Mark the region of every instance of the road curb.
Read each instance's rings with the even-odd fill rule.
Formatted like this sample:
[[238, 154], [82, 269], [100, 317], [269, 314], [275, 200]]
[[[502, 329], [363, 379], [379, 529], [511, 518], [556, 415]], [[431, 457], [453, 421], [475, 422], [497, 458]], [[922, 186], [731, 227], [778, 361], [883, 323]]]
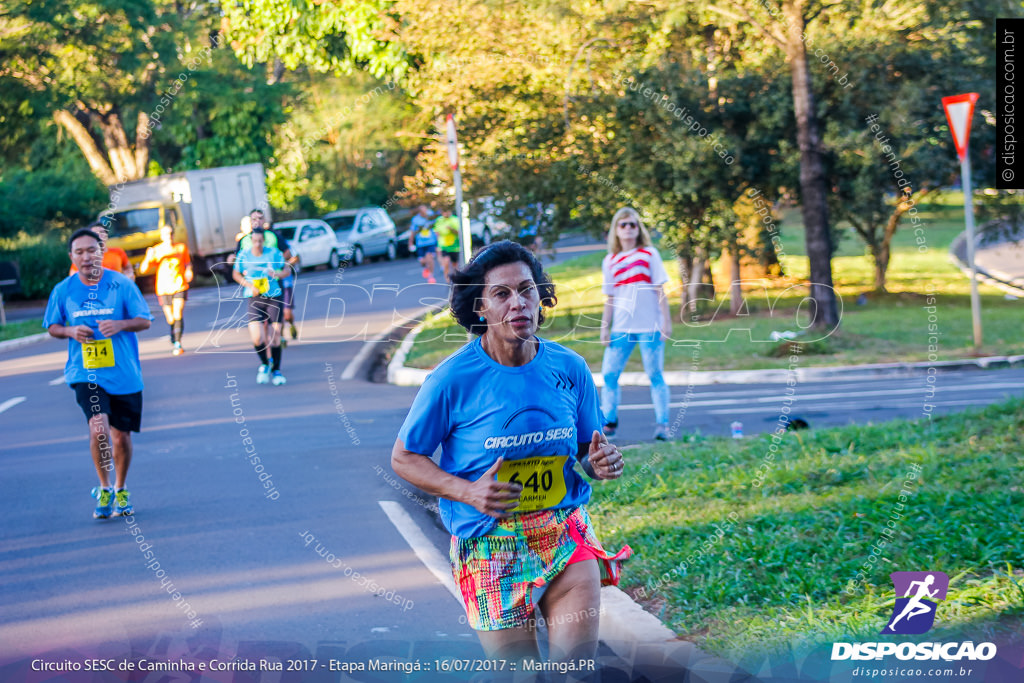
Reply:
[[741, 681], [750, 678], [750, 674], [731, 663], [700, 650], [694, 643], [681, 639], [655, 616], [646, 611], [619, 588], [611, 586], [601, 588], [601, 619], [599, 625], [599, 638], [622, 660], [634, 663], [634, 671], [644, 669], [646, 665], [655, 665], [660, 670], [687, 671], [691, 680], [708, 681]]
[[13, 350], [39, 342], [44, 340], [50, 338], [49, 334], [45, 332], [37, 334], [13, 339], [0, 342], [0, 352]]
[[[673, 386], [701, 386], [722, 384], [785, 383], [794, 379], [803, 382], [833, 379], [842, 380], [865, 379], [887, 377], [913, 377], [945, 372], [1024, 367], [1024, 355], [1019, 355], [930, 362], [906, 362], [811, 368], [748, 370], [726, 371], [667, 371], [663, 373], [666, 384]], [[424, 327], [421, 322], [403, 341], [388, 367], [388, 382], [400, 386], [420, 386], [431, 370], [406, 367], [404, 362], [417, 334]], [[627, 372], [620, 375], [619, 386], [650, 386], [650, 381], [645, 372]], [[603, 376], [599, 373], [591, 373], [598, 388], [604, 386]]]
[[[977, 280], [995, 287], [1015, 296], [1024, 297], [1024, 279], [996, 270], [989, 270], [979, 267], [975, 262], [975, 269]], [[966, 232], [962, 232], [953, 240], [948, 253], [951, 262], [970, 280], [972, 271], [966, 261]]]
[[[425, 326], [427, 314], [437, 309], [431, 306], [425, 306], [414, 318], [423, 318], [405, 337], [389, 363], [387, 370], [387, 383], [399, 386], [420, 386], [431, 371], [421, 369], [405, 367], [404, 363], [416, 338]], [[395, 327], [392, 331], [399, 329]]]
[[[701, 386], [721, 384], [786, 383], [794, 379], [804, 382], [834, 379], [847, 380], [887, 377], [915, 377], [944, 372], [1024, 367], [1024, 355], [1016, 355], [942, 361], [900, 362], [869, 364], [850, 366], [832, 366], [812, 368], [744, 370], [722, 371], [664, 371], [663, 376], [666, 384], [673, 386]], [[405, 337], [388, 365], [387, 382], [399, 386], [421, 386], [432, 370], [407, 367], [405, 361], [417, 337], [426, 325], [426, 313], [444, 308], [424, 307], [413, 319], [425, 316]], [[650, 380], [645, 372], [624, 372], [619, 377], [619, 386], [650, 386]], [[604, 379], [601, 373], [591, 372], [596, 386], [604, 387]], [[395, 326], [388, 334], [397, 330], [402, 326]]]

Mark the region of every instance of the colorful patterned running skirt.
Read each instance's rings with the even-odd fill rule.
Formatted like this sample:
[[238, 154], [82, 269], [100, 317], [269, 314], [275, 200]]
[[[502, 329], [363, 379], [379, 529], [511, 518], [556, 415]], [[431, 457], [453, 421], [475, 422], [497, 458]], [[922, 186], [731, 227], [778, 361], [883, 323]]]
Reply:
[[469, 625], [475, 630], [492, 631], [520, 626], [532, 619], [540, 596], [534, 599], [534, 588], [543, 588], [572, 562], [593, 558], [599, 561], [602, 585], [618, 585], [621, 564], [633, 554], [628, 545], [614, 555], [608, 555], [592, 530], [589, 515], [583, 506], [575, 508], [561, 509], [514, 514], [509, 519], [501, 520], [489, 535], [466, 539], [452, 537], [450, 557], [454, 578], [463, 595]]

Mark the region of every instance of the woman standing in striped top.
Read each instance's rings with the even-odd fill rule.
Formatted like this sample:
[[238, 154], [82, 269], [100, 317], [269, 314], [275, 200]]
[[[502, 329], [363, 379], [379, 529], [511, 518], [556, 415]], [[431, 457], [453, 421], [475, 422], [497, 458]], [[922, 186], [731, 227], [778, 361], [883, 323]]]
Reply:
[[607, 297], [602, 315], [601, 341], [606, 347], [602, 367], [604, 386], [602, 390], [602, 409], [605, 421], [604, 434], [614, 436], [618, 425], [617, 411], [620, 400], [619, 377], [635, 346], [639, 344], [644, 368], [650, 380], [656, 420], [654, 439], [668, 440], [668, 414], [669, 390], [663, 378], [664, 342], [671, 337], [671, 321], [667, 298], [662, 287], [668, 280], [662, 260], [637, 212], [631, 208], [620, 208], [614, 215], [608, 237], [608, 252], [602, 263], [604, 293]]

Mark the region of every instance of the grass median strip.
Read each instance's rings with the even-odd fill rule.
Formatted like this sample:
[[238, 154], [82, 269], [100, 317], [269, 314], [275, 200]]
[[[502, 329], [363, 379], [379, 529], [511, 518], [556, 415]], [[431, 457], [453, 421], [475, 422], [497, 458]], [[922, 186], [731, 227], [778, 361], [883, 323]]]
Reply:
[[978, 643], [1024, 631], [1024, 546], [1019, 511], [1024, 508], [1024, 488], [1019, 475], [1019, 435], [1024, 429], [1024, 401], [1014, 400], [976, 411], [935, 418], [928, 423], [899, 421], [873, 425], [781, 433], [771, 458], [772, 435], [742, 440], [693, 437], [682, 443], [641, 446], [627, 452], [627, 471], [619, 482], [597, 483], [590, 510], [603, 540], [613, 546], [629, 543], [637, 553], [624, 572], [623, 588], [682, 636], [712, 652], [741, 664], [767, 652], [844, 640], [875, 640], [890, 616], [894, 600], [890, 572], [940, 570], [951, 578], [949, 595], [939, 605], [931, 640], [954, 639], [959, 632]]
[[[886, 294], [871, 292], [874, 266], [855, 237], [842, 240], [833, 261], [834, 281], [842, 302], [841, 325], [837, 331], [808, 332], [801, 337], [806, 366], [833, 366], [872, 363], [954, 360], [974, 356], [968, 279], [948, 260], [948, 247], [962, 228], [962, 206], [935, 204], [921, 209], [927, 224], [928, 250], [921, 252], [911, 229], [896, 232]], [[697, 321], [679, 313], [679, 285], [671, 252], [662, 251], [672, 282], [667, 286], [674, 323], [672, 341], [666, 347], [665, 370], [690, 369], [693, 343], [702, 343], [700, 370], [741, 370], [786, 367], [788, 354], [785, 343], [771, 341], [771, 332], [799, 331], [803, 315], [798, 309], [806, 293], [807, 261], [800, 252], [803, 236], [794, 211], [783, 223], [788, 256], [783, 259], [787, 277], [750, 283], [744, 290], [749, 316], [730, 316], [728, 299], [721, 293]], [[548, 269], [557, 286], [559, 302], [539, 334], [564, 344], [584, 356], [592, 370], [599, 370], [604, 348], [599, 342], [599, 328], [604, 298], [601, 292], [601, 253], [585, 255]], [[985, 346], [983, 355], [1024, 355], [1024, 341], [1019, 334], [1024, 318], [1020, 301], [1006, 299], [1004, 293], [987, 285], [980, 286]], [[467, 337], [446, 311], [430, 318], [405, 361], [412, 367], [431, 368], [465, 343]], [[635, 354], [625, 370], [642, 372], [639, 354]]]
[[34, 319], [12, 322], [0, 327], [0, 341], [4, 341], [39, 334], [45, 332], [42, 326], [42, 318], [34, 318]]

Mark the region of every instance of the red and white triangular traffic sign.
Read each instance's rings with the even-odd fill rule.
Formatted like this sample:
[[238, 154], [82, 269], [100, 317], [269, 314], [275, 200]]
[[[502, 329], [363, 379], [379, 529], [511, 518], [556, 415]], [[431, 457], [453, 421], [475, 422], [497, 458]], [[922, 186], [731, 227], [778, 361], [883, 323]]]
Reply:
[[974, 106], [979, 97], [977, 92], [941, 98], [949, 126], [952, 132], [959, 159], [963, 161], [967, 152]]

